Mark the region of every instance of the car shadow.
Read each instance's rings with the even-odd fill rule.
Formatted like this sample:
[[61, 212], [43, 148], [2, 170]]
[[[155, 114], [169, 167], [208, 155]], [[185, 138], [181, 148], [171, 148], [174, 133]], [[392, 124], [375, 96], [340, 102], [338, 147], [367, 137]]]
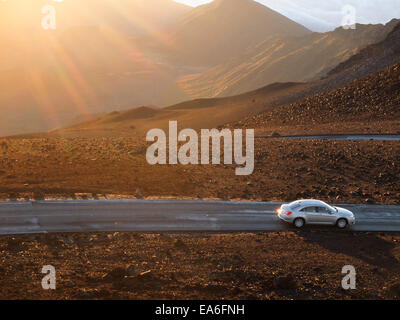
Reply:
[[361, 260], [365, 263], [390, 270], [399, 269], [400, 263], [393, 254], [393, 249], [396, 247], [394, 243], [384, 239], [377, 233], [371, 233], [353, 232], [349, 230], [332, 230], [332, 227], [318, 227], [318, 228], [307, 226], [305, 228], [298, 232], [298, 235], [307, 241], [320, 246], [332, 252], [340, 254], [344, 254], [355, 258]]

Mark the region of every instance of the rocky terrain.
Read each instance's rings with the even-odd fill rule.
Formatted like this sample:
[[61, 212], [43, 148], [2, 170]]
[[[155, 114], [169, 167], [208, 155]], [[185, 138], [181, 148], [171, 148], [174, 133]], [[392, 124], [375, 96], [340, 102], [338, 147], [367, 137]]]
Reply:
[[[400, 260], [400, 235], [344, 232], [340, 233], [325, 229], [282, 233], [234, 234], [152, 234], [119, 233], [0, 236], [0, 299], [235, 299], [251, 299], [264, 300], [293, 299], [400, 299], [400, 277], [398, 272]], [[356, 268], [357, 276], [356, 290], [343, 291], [341, 283], [343, 277], [342, 268], [346, 265], [352, 265]], [[56, 290], [42, 290], [41, 281], [44, 276], [41, 272], [43, 265], [53, 265], [56, 269]]]
[[222, 199], [275, 200], [289, 201], [299, 198], [314, 197], [333, 202], [373, 203], [400, 204], [400, 192], [398, 163], [400, 163], [400, 146], [398, 142], [304, 141], [277, 139], [257, 139], [255, 143], [255, 170], [251, 176], [235, 176], [236, 165], [188, 166], [158, 165], [152, 166], [147, 163], [145, 155], [147, 146], [141, 141], [130, 138], [65, 138], [43, 139], [4, 139], [0, 141], [0, 199], [40, 199], [49, 196], [74, 199], [77, 194], [84, 193], [93, 198], [116, 194], [134, 197], [214, 198]]
[[[68, 126], [49, 132], [0, 138], [0, 201], [30, 201], [48, 199], [182, 198], [275, 201], [290, 201], [301, 198], [316, 198], [333, 203], [400, 204], [400, 142], [297, 140], [284, 140], [283, 135], [342, 133], [400, 133], [400, 70], [399, 59], [400, 27], [395, 20], [385, 26], [359, 26], [356, 32], [347, 33], [340, 29], [328, 34], [310, 34], [305, 28], [250, 0], [216, 0], [186, 14], [187, 8], [170, 1], [165, 3], [178, 16], [184, 16], [171, 39], [157, 32], [158, 40], [176, 44], [181, 58], [193, 65], [174, 65], [165, 55], [175, 53], [160, 50], [152, 41], [120, 34], [106, 28], [79, 27], [66, 30], [58, 35], [29, 37], [32, 48], [18, 51], [13, 61], [1, 59], [9, 53], [0, 53], [0, 101], [3, 113], [0, 132], [28, 132], [68, 122]], [[306, 228], [301, 231], [273, 233], [213, 234], [204, 233], [184, 234], [107, 233], [0, 236], [0, 299], [342, 299], [400, 299], [400, 234], [340, 232], [325, 228]], [[169, 120], [178, 120], [180, 128], [256, 128], [255, 169], [251, 176], [235, 176], [236, 165], [184, 166], [152, 166], [147, 163], [144, 133], [151, 128], [166, 128]], [[293, 71], [290, 77], [274, 80], [291, 82], [277, 83], [236, 96], [186, 101], [163, 109], [151, 106], [158, 101], [173, 101], [194, 91], [213, 96], [254, 89], [256, 83], [267, 84], [265, 74], [278, 75], [280, 62]], [[206, 78], [207, 88], [190, 88], [185, 81], [174, 83], [181, 76], [204, 70], [204, 65], [220, 63], [249, 44], [251, 48], [244, 55], [212, 70], [214, 74]], [[57, 270], [57, 291], [46, 291], [41, 288], [41, 267], [52, 264]], [[341, 289], [342, 269], [344, 265], [354, 265], [357, 271], [357, 289], [352, 292]], [[303, 36], [302, 40], [286, 41], [273, 34], [283, 29], [287, 36]], [[251, 40], [264, 41], [265, 29], [272, 38], [253, 49]], [[160, 10], [159, 27], [166, 25], [164, 10]], [[125, 110], [145, 99], [147, 106]], [[8, 34], [0, 34], [0, 42], [7, 48], [7, 40]], [[351, 58], [346, 59], [363, 47], [375, 41]], [[110, 17], [112, 23], [127, 25]], [[18, 60], [32, 64], [18, 66]], [[249, 21], [247, 8], [254, 13]], [[311, 79], [316, 81], [305, 83], [295, 83]]]
[[261, 131], [270, 132], [275, 130], [282, 135], [302, 130], [306, 133], [340, 133], [347, 132], [360, 133], [364, 132], [377, 133], [400, 133], [400, 127], [399, 123], [400, 115], [400, 65], [396, 64], [376, 74], [352, 81], [344, 87], [324, 93], [320, 93], [291, 104], [275, 108], [271, 111], [262, 113], [235, 124], [248, 128], [257, 128]]
[[334, 75], [345, 71], [353, 73], [353, 77], [361, 77], [368, 73], [373, 73], [378, 70], [384, 68], [393, 64], [398, 63], [398, 59], [400, 54], [400, 25], [397, 20], [394, 20], [390, 23], [395, 25], [392, 31], [387, 36], [385, 39], [375, 44], [370, 45], [363, 49], [358, 53], [342, 63], [329, 72], [328, 75]]

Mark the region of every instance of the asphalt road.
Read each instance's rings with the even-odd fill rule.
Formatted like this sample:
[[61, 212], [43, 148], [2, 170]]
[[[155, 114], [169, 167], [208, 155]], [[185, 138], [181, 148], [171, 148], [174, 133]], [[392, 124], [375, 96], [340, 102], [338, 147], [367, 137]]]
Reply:
[[[281, 231], [293, 229], [292, 227], [280, 221], [275, 213], [275, 209], [279, 207], [281, 203], [205, 201], [157, 200], [105, 200], [103, 201], [46, 201], [17, 203], [13, 202], [0, 204], [0, 234], [15, 234], [56, 232], [135, 231], [157, 232], [224, 231]], [[355, 213], [357, 224], [350, 229], [357, 231], [400, 231], [400, 206], [352, 205], [343, 205]]]

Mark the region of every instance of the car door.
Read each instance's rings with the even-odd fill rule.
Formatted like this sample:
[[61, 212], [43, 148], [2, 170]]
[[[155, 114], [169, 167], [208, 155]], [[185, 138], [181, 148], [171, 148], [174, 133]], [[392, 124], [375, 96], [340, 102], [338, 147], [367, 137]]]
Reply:
[[310, 206], [302, 209], [301, 211], [304, 215], [308, 223], [314, 224], [315, 223], [320, 223], [319, 220], [317, 209], [315, 206]]
[[327, 207], [323, 206], [317, 206], [316, 209], [318, 215], [318, 219], [319, 223], [328, 224], [334, 224], [335, 222], [335, 216]]

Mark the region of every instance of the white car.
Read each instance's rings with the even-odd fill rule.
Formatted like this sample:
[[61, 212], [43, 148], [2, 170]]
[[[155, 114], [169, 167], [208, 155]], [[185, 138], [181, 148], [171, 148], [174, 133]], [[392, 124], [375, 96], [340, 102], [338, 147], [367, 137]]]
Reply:
[[338, 228], [343, 229], [350, 225], [354, 225], [356, 221], [353, 213], [347, 209], [331, 206], [323, 201], [315, 200], [299, 200], [288, 204], [283, 204], [277, 211], [278, 217], [285, 222], [293, 224], [295, 227], [300, 228], [307, 224], [326, 225], [336, 225]]

